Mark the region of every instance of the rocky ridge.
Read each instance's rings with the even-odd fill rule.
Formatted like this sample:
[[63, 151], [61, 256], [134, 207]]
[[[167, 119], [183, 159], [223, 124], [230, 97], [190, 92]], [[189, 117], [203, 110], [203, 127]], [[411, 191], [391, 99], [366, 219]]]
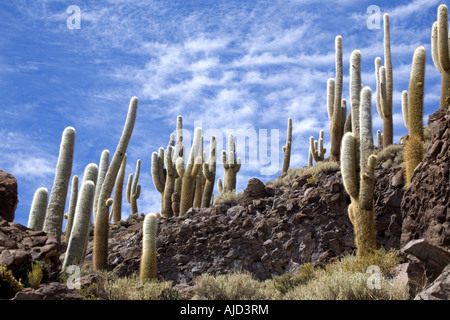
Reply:
[[[251, 179], [238, 204], [198, 210], [190, 209], [185, 216], [158, 220], [158, 280], [172, 280], [175, 285], [190, 285], [195, 277], [203, 273], [222, 274], [234, 271], [249, 271], [257, 279], [263, 280], [295, 270], [305, 262], [323, 265], [354, 251], [353, 228], [347, 216], [347, 208], [350, 200], [344, 189], [340, 175], [336, 170], [326, 170], [317, 175], [302, 175], [280, 176], [279, 181], [264, 184], [257, 179]], [[449, 177], [450, 111], [438, 111], [430, 117], [432, 139], [424, 161], [416, 168], [410, 189], [404, 190], [402, 163], [395, 160], [396, 154], [385, 153], [383, 160], [378, 163], [375, 172], [375, 202], [377, 245], [386, 249], [395, 248], [402, 253], [402, 261], [393, 274], [411, 284], [411, 294], [418, 299], [450, 299], [448, 279], [450, 220], [449, 207]], [[16, 278], [26, 279], [26, 272], [34, 261], [45, 261], [45, 276], [39, 291], [24, 290], [16, 299], [75, 299], [80, 298], [74, 291], [64, 292], [56, 282], [62, 256], [65, 250], [65, 244], [58, 244], [52, 235], [32, 230], [18, 224], [0, 218], [0, 264], [6, 264], [13, 272]], [[108, 257], [109, 271], [119, 276], [126, 276], [138, 272], [141, 252], [143, 215], [133, 215], [127, 219], [111, 226]], [[85, 262], [89, 264], [93, 254], [90, 248]], [[416, 295], [428, 283], [427, 288]]]

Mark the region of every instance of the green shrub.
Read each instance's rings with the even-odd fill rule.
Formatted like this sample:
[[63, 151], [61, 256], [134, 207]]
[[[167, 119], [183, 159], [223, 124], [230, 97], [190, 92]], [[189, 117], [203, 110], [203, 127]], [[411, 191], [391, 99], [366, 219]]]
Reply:
[[31, 270], [28, 274], [28, 281], [30, 285], [33, 289], [37, 289], [39, 286], [43, 278], [42, 263], [38, 261], [38, 262], [32, 264]]

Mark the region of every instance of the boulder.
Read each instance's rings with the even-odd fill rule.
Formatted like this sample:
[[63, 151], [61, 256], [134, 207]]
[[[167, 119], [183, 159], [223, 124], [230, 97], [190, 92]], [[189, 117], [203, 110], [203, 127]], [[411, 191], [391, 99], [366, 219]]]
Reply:
[[18, 202], [18, 191], [17, 182], [16, 178], [12, 175], [1, 170], [0, 171], [0, 216], [4, 219], [9, 222], [13, 221], [15, 216], [15, 212]]
[[248, 181], [248, 184], [246, 188], [243, 193], [240, 203], [243, 206], [247, 206], [253, 203], [253, 200], [260, 199], [267, 197], [269, 195], [263, 182], [256, 178], [253, 178]]
[[426, 288], [422, 291], [418, 293], [414, 299], [417, 300], [450, 300], [450, 263], [444, 269], [437, 279]]

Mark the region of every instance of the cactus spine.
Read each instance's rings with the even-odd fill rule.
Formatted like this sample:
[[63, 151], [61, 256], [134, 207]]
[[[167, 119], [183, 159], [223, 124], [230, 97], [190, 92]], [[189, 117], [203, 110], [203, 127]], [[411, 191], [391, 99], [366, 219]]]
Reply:
[[214, 182], [215, 184], [216, 169], [217, 155], [216, 157], [217, 142], [215, 136], [212, 136], [210, 142], [210, 154], [207, 162], [203, 163], [203, 174], [206, 180], [205, 186], [204, 187], [202, 200], [201, 207], [204, 208], [210, 207], [211, 201], [213, 196]]
[[241, 162], [240, 158], [236, 158], [234, 138], [231, 133], [228, 138], [228, 157], [225, 150], [222, 151], [222, 162], [224, 169], [224, 177], [223, 190], [226, 192], [236, 192], [236, 175], [239, 171], [241, 167]]
[[441, 109], [448, 108], [450, 104], [450, 53], [449, 46], [448, 23], [448, 10], [446, 5], [442, 4], [438, 8], [437, 17], [437, 21], [433, 23], [431, 41], [432, 53], [432, 57], [435, 67], [441, 74], [441, 88], [440, 107]]
[[184, 165], [184, 161], [182, 157], [178, 157], [176, 161], [176, 167], [178, 175], [182, 178], [181, 196], [180, 207], [180, 216], [184, 215], [192, 206], [194, 189], [194, 183], [201, 166], [202, 166], [202, 156], [203, 156], [201, 151], [202, 129], [198, 127], [195, 130], [192, 147], [190, 153], [188, 161], [185, 169]]
[[381, 58], [377, 57], [375, 60], [375, 65], [377, 88], [377, 109], [379, 114], [383, 121], [383, 149], [393, 143], [393, 121], [392, 117], [393, 85], [393, 78], [390, 43], [390, 31], [389, 16], [386, 12], [383, 17], [384, 25], [384, 66], [381, 66]]
[[139, 176], [140, 175], [141, 159], [138, 159], [137, 162], [134, 176], [133, 178], [133, 174], [130, 174], [129, 177], [127, 185], [126, 194], [127, 201], [130, 203], [131, 207], [131, 213], [134, 214], [138, 214], [137, 199], [139, 198], [141, 189], [141, 185], [138, 184]]
[[82, 264], [84, 260], [84, 254], [87, 243], [91, 217], [92, 213], [95, 190], [95, 186], [94, 181], [88, 180], [82, 184], [80, 191], [80, 196], [77, 202], [73, 226], [69, 240], [65, 258], [63, 265], [63, 270], [68, 266], [73, 264], [78, 265]]
[[123, 189], [125, 173], [127, 160], [127, 154], [125, 154], [119, 171], [115, 185], [114, 194], [114, 200], [113, 205], [111, 211], [112, 211], [112, 215], [113, 223], [116, 223], [120, 221], [122, 217], [122, 203]]
[[52, 233], [56, 235], [59, 242], [61, 239], [62, 225], [64, 217], [64, 212], [69, 183], [72, 169], [75, 141], [75, 129], [72, 127], [67, 127], [63, 132], [62, 137], [54, 182], [50, 195], [45, 222], [44, 225], [43, 230], [48, 233]]
[[[343, 74], [342, 49], [342, 37], [338, 35], [335, 39], [335, 54], [336, 76], [336, 80], [328, 79], [327, 106], [330, 123], [331, 149], [330, 154], [330, 161], [339, 161], [340, 155], [340, 147], [343, 129], [343, 121], [342, 117], [343, 113], [341, 109], [342, 107], [342, 100]], [[331, 88], [334, 82], [334, 89]]]
[[414, 170], [423, 159], [423, 107], [424, 85], [425, 73], [426, 53], [424, 47], [419, 47], [414, 51], [408, 94], [408, 104], [404, 100], [402, 108], [407, 113], [407, 117], [403, 117], [409, 131], [409, 137], [405, 144], [405, 171], [406, 181], [405, 185], [408, 187], [411, 181]]
[[67, 220], [65, 232], [65, 238], [66, 242], [68, 242], [70, 238], [71, 229], [72, 229], [76, 206], [78, 195], [78, 176], [74, 175], [72, 179], [71, 192], [70, 200], [69, 205], [67, 216]]
[[108, 236], [109, 228], [109, 209], [107, 201], [110, 197], [115, 181], [130, 140], [136, 119], [138, 100], [135, 96], [130, 101], [127, 117], [122, 134], [110, 165], [104, 180], [98, 202], [98, 210], [97, 215], [95, 218], [93, 264], [95, 269], [98, 270], [106, 269], [107, 265]]
[[287, 137], [285, 146], [283, 146], [284, 156], [283, 166], [282, 169], [282, 173], [284, 173], [288, 171], [290, 165], [290, 161], [292, 142], [292, 118], [288, 118]]
[[[372, 124], [371, 115], [371, 93], [370, 88], [364, 87], [361, 91], [360, 118], [359, 116], [360, 128], [359, 140], [352, 131], [345, 134], [342, 141], [341, 156], [341, 169], [344, 186], [351, 199], [351, 203], [348, 209], [349, 218], [354, 227], [355, 239], [357, 250], [357, 256], [360, 257], [373, 250], [376, 249], [375, 234], [374, 203], [373, 197], [374, 191], [374, 170], [376, 163], [376, 156], [372, 154], [374, 149], [373, 142]], [[357, 121], [352, 115], [352, 122]], [[359, 142], [359, 153], [356, 149]]]
[[142, 282], [146, 279], [152, 279], [156, 278], [157, 266], [157, 253], [156, 248], [157, 226], [157, 218], [155, 214], [150, 213], [145, 216], [143, 226], [142, 254], [140, 264], [140, 278]]
[[39, 231], [41, 231], [43, 228], [48, 202], [48, 191], [45, 187], [41, 187], [35, 191], [29, 215], [28, 228]]

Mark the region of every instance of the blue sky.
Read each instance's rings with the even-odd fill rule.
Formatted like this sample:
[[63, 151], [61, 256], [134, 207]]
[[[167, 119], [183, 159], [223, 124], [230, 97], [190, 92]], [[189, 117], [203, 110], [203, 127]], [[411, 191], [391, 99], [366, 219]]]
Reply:
[[[19, 202], [15, 221], [26, 225], [34, 191], [40, 187], [52, 188], [61, 135], [65, 127], [73, 126], [77, 132], [72, 174], [81, 176], [87, 163], [99, 163], [102, 150], [107, 149], [114, 152], [123, 127], [130, 97], [139, 97], [137, 122], [129, 145], [126, 175], [134, 172], [137, 159], [142, 159], [140, 181], [142, 191], [137, 205], [144, 213], [160, 211], [160, 196], [152, 182], [150, 169], [152, 152], [167, 146], [169, 135], [175, 130], [177, 114], [183, 116], [184, 128], [193, 135], [193, 127], [201, 124], [203, 132], [216, 133], [219, 145], [226, 146], [227, 132], [265, 132], [276, 138], [268, 148], [279, 145], [279, 157], [267, 163], [259, 153], [256, 160], [251, 158], [249, 148], [240, 144], [237, 151], [244, 163], [238, 175], [237, 191], [242, 191], [250, 178], [257, 177], [264, 181], [274, 180], [281, 170], [283, 154], [281, 148], [285, 141], [287, 118], [293, 117], [293, 139], [291, 167], [306, 166], [310, 135], [317, 137], [321, 128], [325, 131], [325, 145], [329, 151], [329, 123], [326, 107], [326, 81], [335, 76], [334, 40], [337, 35], [343, 36], [344, 81], [343, 96], [349, 102], [349, 57], [354, 49], [362, 50], [362, 82], [375, 92], [374, 59], [379, 56], [383, 59], [383, 29], [369, 29], [367, 8], [373, 4], [390, 14], [391, 41], [394, 85], [394, 143], [407, 133], [401, 115], [401, 92], [408, 88], [412, 56], [416, 47], [424, 46], [427, 53], [424, 119], [438, 108], [440, 91], [440, 76], [431, 59], [431, 27], [436, 18], [438, 5], [446, 2], [431, 0], [397, 1], [352, 0], [330, 1], [282, 0], [278, 1], [190, 0], [133, 1], [117, 0], [82, 1], [78, 0], [17, 0], [0, 3], [0, 169], [12, 173], [19, 181]], [[66, 22], [73, 15], [66, 9], [72, 5], [80, 7], [80, 29], [69, 29]], [[373, 133], [383, 126], [373, 100]], [[266, 174], [261, 168], [280, 168], [275, 174]], [[126, 217], [130, 209], [129, 204], [123, 201], [123, 212]], [[223, 167], [219, 164], [216, 178], [223, 177]], [[211, 136], [205, 136], [205, 149]]]

